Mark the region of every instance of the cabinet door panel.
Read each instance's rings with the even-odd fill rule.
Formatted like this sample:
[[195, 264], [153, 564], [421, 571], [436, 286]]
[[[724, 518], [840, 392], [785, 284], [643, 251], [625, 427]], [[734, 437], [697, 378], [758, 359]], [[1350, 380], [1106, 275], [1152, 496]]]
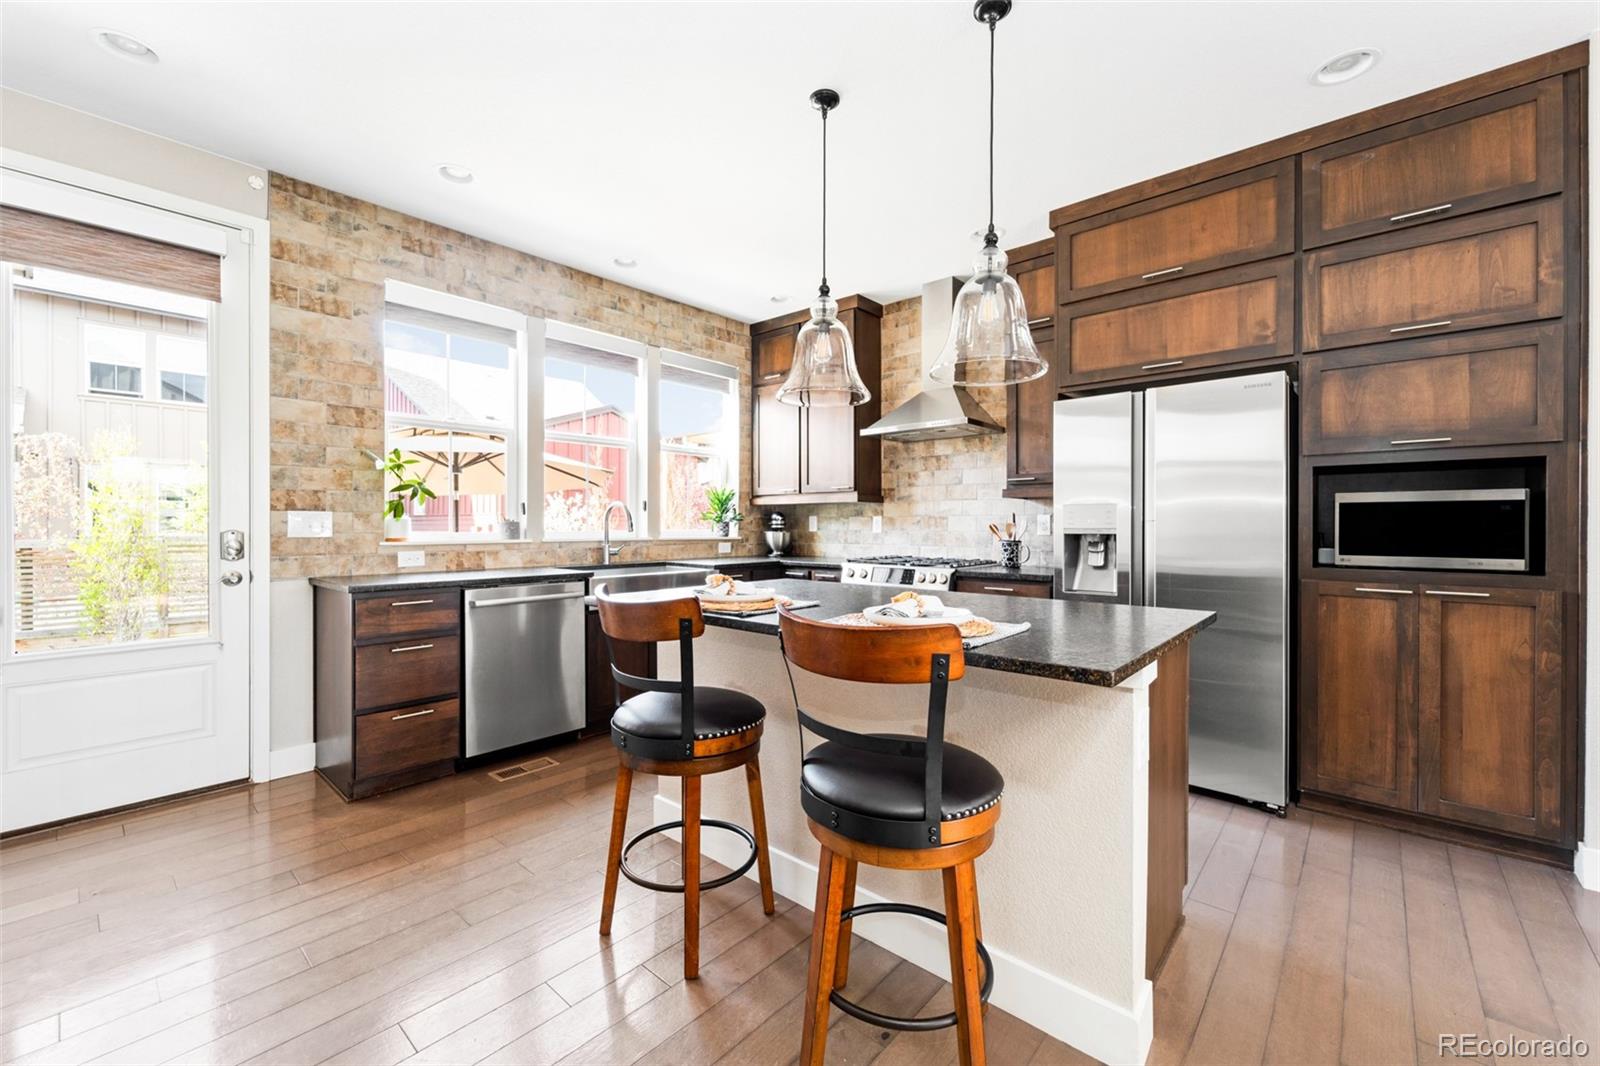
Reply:
[[753, 425], [754, 441], [754, 496], [797, 493], [800, 487], [800, 408], [778, 402], [776, 385], [756, 389]]
[[757, 335], [754, 339], [753, 371], [757, 387], [781, 383], [791, 369], [798, 331], [798, 327], [790, 327]]
[[1558, 594], [1536, 590], [1424, 586], [1421, 599], [1420, 700], [1421, 808], [1428, 813], [1502, 831], [1553, 839], [1561, 832], [1561, 624]]
[[1417, 601], [1414, 588], [1399, 585], [1367, 586], [1329, 582], [1302, 583], [1301, 739], [1300, 745], [1302, 787], [1404, 810], [1416, 808], [1416, 657]]
[[1550, 199], [1310, 252], [1304, 259], [1304, 346], [1309, 350], [1408, 338], [1421, 333], [1449, 332], [1557, 316], [1563, 310], [1562, 201]]
[[1007, 424], [1008, 462], [1006, 496], [1050, 497], [1053, 477], [1053, 407], [1058, 395], [1058, 368], [1053, 329], [1034, 330], [1033, 338], [1041, 354], [1050, 364], [1050, 370], [1041, 378], [1007, 388]]
[[1561, 440], [1564, 435], [1562, 330], [1553, 324], [1387, 344], [1307, 357], [1303, 366], [1304, 427], [1303, 450], [1308, 454], [1398, 450], [1410, 447], [1464, 446]]
[[804, 410], [803, 420], [804, 432], [802, 445], [804, 461], [801, 491], [809, 493], [847, 492], [855, 489], [855, 474], [856, 408], [844, 407], [809, 407]]
[[1070, 224], [1057, 230], [1061, 303], [1152, 284], [1224, 267], [1290, 253], [1294, 250], [1294, 160], [1285, 159]]
[[1022, 293], [1030, 326], [1036, 330], [1053, 325], [1056, 302], [1056, 272], [1054, 262], [1048, 258], [1023, 264], [1021, 269], [1013, 269], [1012, 273]]
[[1282, 259], [1165, 284], [1155, 289], [1120, 294], [1061, 306], [1059, 315], [1064, 333], [1058, 343], [1066, 373], [1062, 382], [1083, 383], [1289, 355], [1293, 353], [1293, 301], [1292, 260]]
[[1524, 86], [1307, 152], [1302, 161], [1305, 247], [1312, 247], [1423, 223], [1560, 191], [1563, 178], [1562, 85], [1559, 77]]

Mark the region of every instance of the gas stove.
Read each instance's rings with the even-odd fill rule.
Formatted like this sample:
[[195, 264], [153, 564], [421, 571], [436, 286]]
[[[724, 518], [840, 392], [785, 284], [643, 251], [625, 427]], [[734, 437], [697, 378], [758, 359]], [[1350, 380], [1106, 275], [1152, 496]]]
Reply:
[[993, 560], [947, 557], [924, 557], [905, 555], [885, 555], [847, 560], [842, 570], [842, 583], [887, 586], [907, 586], [932, 590], [948, 589], [955, 573], [960, 569], [992, 565]]

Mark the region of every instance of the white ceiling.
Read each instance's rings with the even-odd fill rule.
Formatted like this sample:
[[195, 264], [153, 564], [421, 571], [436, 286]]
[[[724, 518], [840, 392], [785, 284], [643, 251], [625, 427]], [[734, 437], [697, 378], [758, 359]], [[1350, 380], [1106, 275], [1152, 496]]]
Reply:
[[[818, 120], [806, 97], [820, 85], [839, 89], [844, 102], [830, 121], [830, 279], [834, 291], [898, 299], [937, 275], [965, 273], [984, 219], [985, 32], [957, 2], [501, 4], [481, 3], [6, 3], [0, 6], [0, 83], [749, 321], [804, 305], [818, 275]], [[1053, 3], [1021, 0], [999, 29], [998, 219], [1008, 247], [1047, 236], [1051, 208], [1564, 45], [1594, 33], [1600, 6], [1589, 0], [1558, 2]], [[1342, 87], [1314, 88], [1307, 75], [1326, 58], [1359, 45], [1383, 49], [1375, 71]], [[161, 54], [155, 66], [122, 59], [95, 45], [93, 26], [129, 32]], [[441, 162], [462, 163], [478, 175], [473, 185], [446, 184], [435, 172]], [[636, 269], [615, 267], [613, 257], [636, 257]]]

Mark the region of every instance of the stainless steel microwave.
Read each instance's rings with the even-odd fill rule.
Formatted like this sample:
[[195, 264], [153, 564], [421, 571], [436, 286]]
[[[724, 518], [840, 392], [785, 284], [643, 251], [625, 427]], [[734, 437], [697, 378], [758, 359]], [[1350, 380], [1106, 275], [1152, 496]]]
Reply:
[[1472, 489], [1468, 490], [1343, 492], [1334, 494], [1334, 562], [1339, 566], [1526, 572], [1530, 569], [1531, 494], [1529, 489]]

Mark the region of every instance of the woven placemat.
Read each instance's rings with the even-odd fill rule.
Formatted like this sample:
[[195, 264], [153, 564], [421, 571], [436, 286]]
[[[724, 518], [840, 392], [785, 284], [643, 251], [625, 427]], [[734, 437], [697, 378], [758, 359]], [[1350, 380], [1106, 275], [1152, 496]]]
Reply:
[[[703, 612], [714, 614], [736, 615], [747, 617], [776, 612], [778, 608], [778, 600], [754, 601], [740, 604], [710, 605], [702, 598], [701, 603]], [[785, 600], [786, 604], [792, 609], [798, 609], [818, 606], [821, 601]]]
[[[1031, 628], [1031, 624], [1026, 622], [1017, 623], [991, 622], [995, 627], [994, 632], [980, 637], [964, 637], [962, 641], [963, 648], [969, 650], [991, 644], [1026, 631]], [[878, 626], [859, 612], [855, 612], [826, 620], [833, 624], [867, 627]]]

